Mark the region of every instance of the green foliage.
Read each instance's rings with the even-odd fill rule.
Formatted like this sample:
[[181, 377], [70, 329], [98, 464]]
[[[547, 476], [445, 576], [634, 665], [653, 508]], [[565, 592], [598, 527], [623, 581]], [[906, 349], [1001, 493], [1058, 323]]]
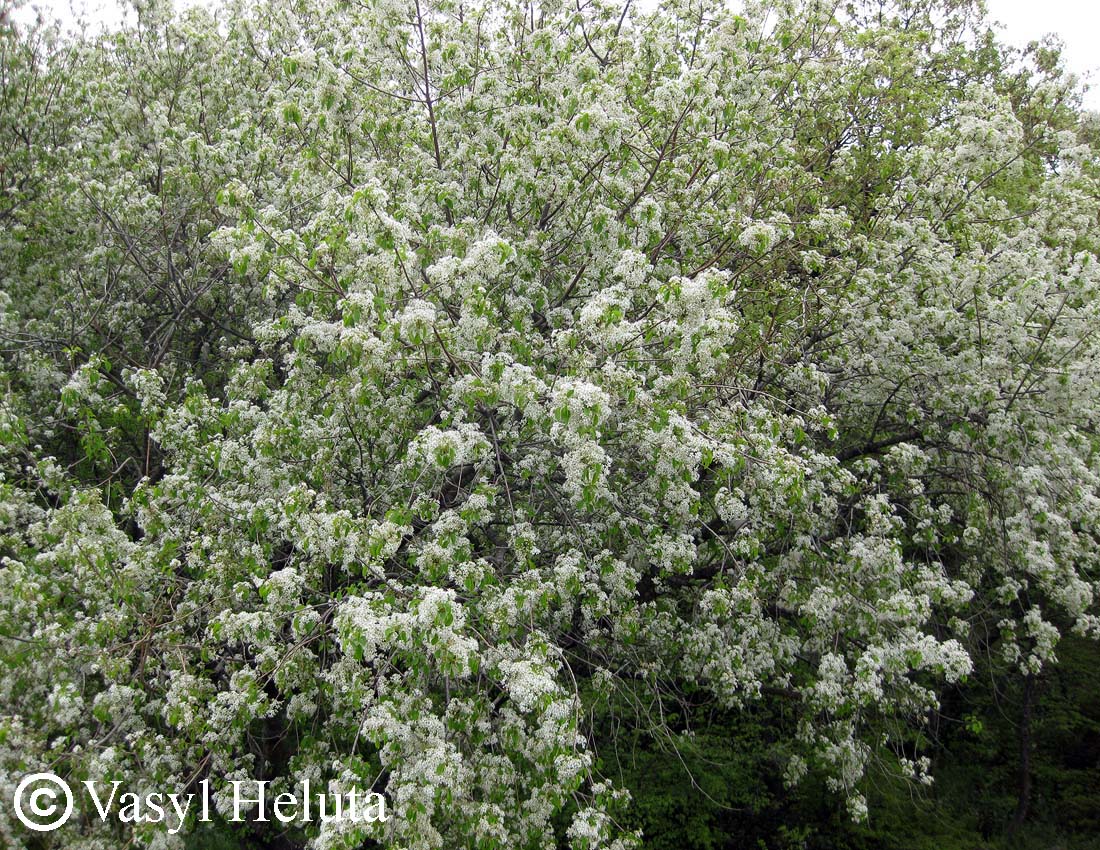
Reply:
[[1100, 777], [1100, 650], [1092, 642], [1069, 638], [1060, 649], [1060, 664], [1042, 675], [1034, 717], [1034, 797], [1029, 822], [1013, 835], [1007, 828], [1017, 803], [1019, 686], [1007, 691], [983, 677], [949, 695], [933, 722], [934, 785], [926, 789], [890, 776], [876, 776], [868, 796], [871, 815], [867, 823], [856, 824], [838, 815], [822, 783], [814, 781], [792, 788], [782, 785], [777, 770], [783, 745], [782, 701], [772, 701], [773, 713], [764, 708], [710, 719], [706, 730], [658, 741], [606, 733], [605, 744], [610, 770], [635, 797], [634, 816], [647, 837], [643, 846], [657, 850], [714, 850], [728, 848], [831, 850], [1037, 850], [1054, 846], [1083, 850], [1100, 847], [1100, 825], [1095, 804]]

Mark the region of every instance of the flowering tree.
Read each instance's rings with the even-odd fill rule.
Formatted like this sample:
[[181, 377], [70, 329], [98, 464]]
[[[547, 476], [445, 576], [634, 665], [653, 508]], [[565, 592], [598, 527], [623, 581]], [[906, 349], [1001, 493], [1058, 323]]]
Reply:
[[[748, 2], [738, 14], [711, 0], [671, 0], [652, 13], [606, 2], [250, 0], [176, 14], [159, 0], [140, 0], [134, 25], [113, 35], [62, 39], [51, 27], [3, 25], [0, 127], [0, 369], [0, 782], [5, 796], [34, 769], [185, 791], [206, 777], [383, 790], [393, 816], [373, 825], [341, 820], [264, 833], [270, 847], [630, 847], [638, 838], [620, 817], [629, 797], [600, 766], [596, 727], [607, 719], [677, 745], [687, 696], [729, 712], [765, 698], [782, 699], [795, 719], [784, 746], [787, 781], [823, 775], [856, 819], [867, 815], [861, 784], [870, 769], [931, 781], [926, 755], [909, 746], [945, 684], [964, 680], [980, 656], [996, 655], [996, 675], [1028, 677], [1052, 662], [1064, 631], [1098, 636], [1100, 167], [1096, 116], [1079, 113], [1076, 87], [1042, 51], [1022, 64], [994, 42], [968, 0]], [[57, 847], [184, 846], [189, 833], [76, 818], [54, 835]], [[0, 836], [14, 848], [28, 836], [3, 809]]]

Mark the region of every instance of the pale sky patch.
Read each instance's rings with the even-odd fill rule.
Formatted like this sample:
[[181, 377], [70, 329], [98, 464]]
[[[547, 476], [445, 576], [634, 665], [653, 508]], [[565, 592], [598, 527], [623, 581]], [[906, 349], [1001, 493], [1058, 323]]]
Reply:
[[1065, 44], [1064, 56], [1067, 68], [1095, 87], [1086, 94], [1085, 101], [1087, 108], [1100, 109], [1100, 13], [1100, 4], [1092, 0], [987, 0], [990, 17], [1004, 24], [1001, 34], [1003, 41], [1022, 48], [1029, 42], [1051, 33], [1058, 35]]

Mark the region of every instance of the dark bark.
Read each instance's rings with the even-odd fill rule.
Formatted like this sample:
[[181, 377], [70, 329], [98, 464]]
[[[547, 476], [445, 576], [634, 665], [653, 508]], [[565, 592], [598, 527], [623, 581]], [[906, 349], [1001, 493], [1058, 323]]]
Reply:
[[1028, 674], [1024, 680], [1020, 719], [1018, 730], [1019, 757], [1017, 781], [1017, 805], [1009, 826], [1009, 834], [1013, 835], [1017, 833], [1028, 817], [1031, 801], [1031, 766], [1032, 732], [1032, 712], [1034, 700], [1034, 675]]

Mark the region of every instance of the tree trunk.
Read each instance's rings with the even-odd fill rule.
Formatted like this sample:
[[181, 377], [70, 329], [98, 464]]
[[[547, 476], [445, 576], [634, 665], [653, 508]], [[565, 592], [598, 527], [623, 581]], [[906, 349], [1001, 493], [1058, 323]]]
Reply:
[[1030, 757], [1032, 745], [1032, 731], [1031, 726], [1034, 697], [1034, 674], [1027, 674], [1024, 679], [1020, 721], [1018, 729], [1019, 757], [1017, 785], [1017, 805], [1009, 826], [1009, 836], [1017, 833], [1027, 818], [1031, 801], [1031, 778]]

